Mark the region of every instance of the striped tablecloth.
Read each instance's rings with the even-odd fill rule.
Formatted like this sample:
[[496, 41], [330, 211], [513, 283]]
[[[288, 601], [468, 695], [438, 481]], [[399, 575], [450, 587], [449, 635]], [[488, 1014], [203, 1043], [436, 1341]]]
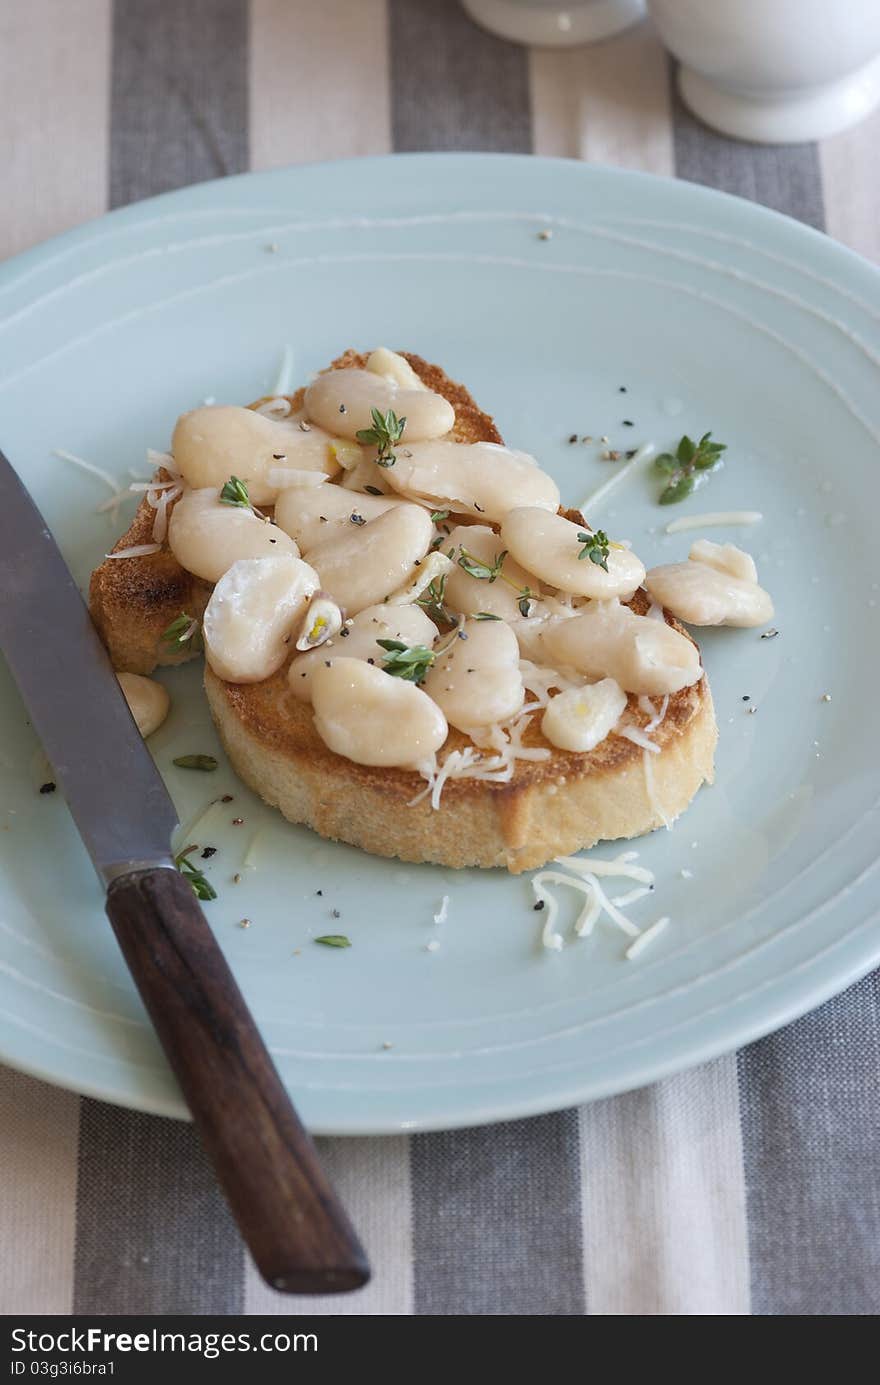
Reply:
[[[549, 1116], [472, 1131], [395, 1138], [322, 1141], [325, 1156], [373, 1257], [375, 1281], [357, 1296], [314, 1302], [284, 1298], [263, 1287], [249, 1264], [189, 1126], [110, 1108], [0, 1069], [0, 1309], [10, 1313], [531, 1314], [869, 1314], [880, 1310], [880, 1007], [876, 974], [794, 1025], [730, 1057], [625, 1096]], [[492, 150], [568, 156], [682, 177], [752, 198], [817, 226], [874, 259], [880, 258], [880, 117], [818, 146], [754, 147], [718, 138], [691, 119], [675, 96], [667, 58], [648, 24], [602, 45], [563, 52], [529, 51], [483, 34], [448, 0], [9, 0], [0, 9], [0, 165], [3, 193], [0, 254], [11, 254], [107, 209], [187, 183], [253, 168], [398, 150]]]

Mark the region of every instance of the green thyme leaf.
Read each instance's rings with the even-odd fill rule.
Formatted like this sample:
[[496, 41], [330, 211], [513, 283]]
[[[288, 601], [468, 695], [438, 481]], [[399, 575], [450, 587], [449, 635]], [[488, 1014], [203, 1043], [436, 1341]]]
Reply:
[[479, 580], [485, 580], [493, 584], [501, 575], [503, 563], [508, 554], [506, 549], [495, 555], [493, 563], [489, 564], [471, 554], [468, 550], [461, 546], [457, 564], [469, 575]]
[[678, 465], [675, 458], [669, 453], [664, 453], [657, 456], [654, 462], [655, 469], [667, 475], [671, 474], [677, 470]]
[[173, 646], [184, 647], [199, 631], [199, 622], [187, 613], [183, 611], [163, 632], [160, 638], [162, 643]]
[[501, 619], [498, 615], [484, 611], [476, 612], [472, 617], [472, 619], [483, 621], [498, 621]]
[[178, 767], [186, 769], [208, 772], [216, 770], [218, 766], [218, 762], [214, 756], [203, 754], [189, 754], [174, 758], [173, 764]]
[[576, 539], [584, 546], [578, 554], [578, 560], [588, 559], [593, 563], [608, 572], [609, 542], [606, 532], [599, 530], [591, 533], [579, 532]]
[[437, 623], [452, 624], [454, 619], [445, 605], [445, 595], [448, 573], [444, 573], [431, 582], [414, 604], [423, 608], [428, 616]]
[[401, 439], [406, 423], [406, 417], [399, 418], [392, 409], [383, 414], [378, 408], [371, 408], [372, 428], [358, 430], [356, 436], [358, 441], [367, 446], [375, 446], [377, 450], [376, 463], [386, 469], [397, 463], [393, 448]]
[[523, 618], [528, 619], [531, 612], [531, 602], [533, 598], [533, 594], [528, 587], [524, 587], [520, 593], [518, 601], [518, 607]]
[[447, 519], [451, 512], [447, 509], [445, 510], [438, 510], [431, 513], [430, 518], [433, 523], [438, 524]]
[[325, 935], [312, 939], [315, 943], [334, 948], [347, 948], [352, 946], [350, 939], [345, 935], [337, 934], [335, 935]]
[[376, 643], [387, 652], [381, 667], [389, 674], [417, 684], [423, 681], [435, 658], [433, 651], [422, 645], [407, 646], [404, 642], [397, 640], [379, 639]]
[[670, 482], [664, 489], [659, 498], [659, 504], [666, 505], [676, 503], [684, 499], [692, 493], [696, 484], [696, 479], [691, 471], [680, 475], [677, 479]]
[[190, 862], [187, 855], [196, 847], [189, 847], [175, 858], [175, 864], [183, 876], [190, 884], [196, 897], [201, 900], [210, 901], [217, 898], [217, 893], [202, 871]]
[[377, 487], [368, 485], [364, 487], [366, 493], [376, 496], [382, 496], [383, 492]]
[[247, 485], [237, 477], [233, 475], [223, 486], [220, 493], [220, 502], [234, 506], [246, 508], [251, 508]]
[[686, 434], [679, 440], [674, 457], [669, 453], [660, 454], [655, 460], [654, 467], [669, 480], [658, 498], [663, 505], [676, 503], [691, 494], [704, 478], [700, 473], [707, 473], [720, 464], [727, 445], [711, 441], [711, 432], [706, 432], [696, 444]]

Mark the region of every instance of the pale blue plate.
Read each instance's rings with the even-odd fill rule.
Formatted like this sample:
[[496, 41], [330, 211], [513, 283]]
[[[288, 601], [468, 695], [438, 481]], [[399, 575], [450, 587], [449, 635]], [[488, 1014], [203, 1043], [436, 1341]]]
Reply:
[[[315, 1131], [349, 1133], [444, 1127], [534, 1113], [633, 1087], [730, 1049], [791, 1019], [864, 974], [880, 956], [876, 860], [880, 828], [878, 473], [880, 298], [876, 271], [826, 238], [763, 209], [686, 184], [562, 162], [487, 156], [417, 156], [287, 170], [203, 185], [118, 212], [8, 263], [0, 272], [0, 443], [19, 466], [82, 583], [117, 531], [95, 508], [107, 490], [51, 454], [65, 448], [125, 479], [149, 446], [164, 448], [177, 413], [206, 398], [244, 402], [269, 390], [287, 343], [298, 382], [349, 345], [412, 348], [465, 382], [514, 445], [535, 452], [574, 504], [610, 474], [598, 438], [620, 449], [710, 430], [729, 446], [727, 467], [681, 508], [660, 510], [651, 473], [629, 478], [594, 517], [652, 561], [685, 557], [691, 536], [664, 537], [662, 524], [682, 511], [761, 509], [761, 526], [712, 534], [750, 546], [777, 604], [776, 640], [748, 631], [712, 632], [703, 641], [721, 732], [717, 779], [677, 825], [637, 844], [658, 878], [656, 896], [633, 907], [639, 923], [668, 912], [672, 925], [638, 961], [624, 960], [625, 938], [606, 927], [555, 955], [541, 950], [528, 879], [388, 863], [289, 826], [243, 790], [225, 765], [210, 778], [169, 767], [175, 754], [216, 749], [194, 668], [167, 674], [174, 714], [151, 744], [185, 822], [215, 794], [235, 793], [196, 837], [220, 850], [205, 867], [220, 896], [206, 911], [306, 1120]], [[184, 1110], [107, 926], [95, 878], [60, 798], [36, 793], [35, 741], [6, 672], [0, 678], [0, 1059], [53, 1082], [141, 1109], [181, 1116]], [[326, 949], [309, 940], [327, 932], [348, 934], [350, 950]], [[443, 894], [450, 896], [448, 921], [432, 923]], [[574, 430], [598, 442], [568, 445]]]

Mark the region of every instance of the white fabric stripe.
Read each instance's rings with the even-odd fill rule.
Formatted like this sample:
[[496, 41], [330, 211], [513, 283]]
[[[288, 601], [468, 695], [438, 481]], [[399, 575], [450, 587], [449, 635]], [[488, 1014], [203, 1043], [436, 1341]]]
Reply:
[[245, 1274], [244, 1313], [292, 1316], [313, 1314], [331, 1316], [409, 1316], [413, 1310], [412, 1221], [408, 1136], [381, 1138], [319, 1139], [317, 1143], [327, 1173], [337, 1190], [365, 1246], [372, 1265], [373, 1277], [367, 1288], [352, 1294], [312, 1298], [283, 1296], [266, 1287], [248, 1257]]
[[251, 0], [250, 63], [250, 122], [251, 168], [262, 169], [286, 164], [386, 153], [391, 149], [389, 61], [386, 0], [320, 0]]
[[3, 170], [3, 215], [0, 221], [0, 260], [107, 210], [108, 115], [110, 60], [111, 0], [27, 0], [27, 4], [0, 5], [0, 90], [4, 96], [0, 126], [0, 166]]
[[750, 1312], [747, 1229], [736, 1059], [729, 1056], [643, 1089], [580, 1109], [584, 1251], [587, 1311], [592, 1315], [746, 1315]]
[[79, 1097], [4, 1068], [0, 1068], [0, 1221], [0, 1313], [68, 1315], [72, 1312], [78, 1144]]
[[652, 25], [647, 21], [610, 42], [567, 49], [531, 50], [530, 69], [535, 154], [568, 157], [667, 175], [674, 173], [667, 55]]
[[826, 231], [832, 236], [875, 262], [880, 262], [880, 179], [878, 175], [877, 152], [880, 145], [880, 109], [867, 120], [848, 131], [822, 142], [819, 146], [820, 167], [823, 187]]

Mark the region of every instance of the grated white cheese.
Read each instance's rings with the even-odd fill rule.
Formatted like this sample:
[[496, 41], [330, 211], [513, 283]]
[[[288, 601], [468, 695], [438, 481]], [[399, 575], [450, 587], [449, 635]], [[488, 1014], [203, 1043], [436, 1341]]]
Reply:
[[261, 834], [258, 829], [253, 835], [242, 859], [241, 866], [245, 869], [256, 869], [256, 858], [258, 840]]
[[162, 543], [154, 542], [145, 544], [136, 545], [110, 553], [104, 555], [106, 559], [124, 559], [145, 556], [161, 551]]
[[669, 535], [697, 528], [739, 526], [749, 526], [760, 522], [763, 518], [762, 512], [741, 510], [742, 511], [710, 512], [697, 515], [683, 516], [670, 522], [665, 528], [665, 533]]
[[651, 734], [664, 720], [668, 709], [669, 701], [669, 695], [665, 694], [662, 699], [660, 710], [656, 712], [651, 699], [644, 695], [639, 696], [638, 703], [641, 711], [650, 718], [649, 722], [643, 729], [646, 734]]
[[284, 346], [275, 385], [271, 392], [272, 396], [281, 396], [288, 395], [291, 391], [294, 367], [294, 357], [292, 348], [289, 344]]
[[278, 421], [287, 417], [291, 412], [291, 404], [286, 398], [273, 396], [262, 403], [257, 407], [256, 412]]
[[672, 830], [672, 822], [666, 815], [657, 800], [652, 760], [647, 750], [643, 750], [643, 766], [647, 791], [650, 804], [668, 831]]
[[[668, 918], [660, 919], [642, 933], [621, 911], [622, 907], [643, 897], [650, 892], [653, 885], [653, 875], [651, 871], [633, 864], [637, 857], [637, 852], [627, 851], [610, 860], [598, 857], [561, 857], [554, 862], [565, 871], [543, 869], [534, 876], [531, 883], [536, 900], [544, 905], [547, 912], [542, 931], [542, 944], [550, 950], [561, 950], [565, 942], [557, 927], [559, 906], [556, 898], [545, 886], [553, 884], [574, 888], [585, 895], [586, 901], [574, 925], [575, 936], [588, 936], [603, 913], [633, 941], [625, 952], [627, 957], [636, 957], [669, 922]], [[638, 881], [638, 886], [621, 896], [610, 899], [599, 882], [599, 876], [628, 878]]]
[[145, 496], [147, 503], [155, 510], [155, 514], [152, 528], [152, 538], [153, 542], [161, 545], [166, 538], [168, 525], [167, 507], [183, 493], [183, 486], [175, 482], [170, 483], [159, 483], [154, 487], [147, 489]]
[[439, 925], [446, 921], [448, 917], [450, 896], [445, 894], [442, 898], [439, 910], [433, 916], [434, 923]]
[[172, 455], [166, 452], [161, 452], [148, 448], [146, 453], [148, 462], [155, 469], [165, 469], [173, 478], [180, 478], [180, 473], [175, 464]]
[[[529, 709], [520, 709], [519, 713], [508, 721], [469, 732], [474, 744], [463, 749], [450, 752], [439, 769], [435, 765], [419, 766], [419, 773], [428, 781], [426, 787], [410, 800], [408, 806], [414, 806], [430, 795], [432, 809], [439, 810], [443, 788], [450, 779], [471, 778], [488, 782], [507, 783], [513, 778], [516, 760], [541, 761], [549, 758], [552, 752], [546, 747], [527, 747], [522, 745], [522, 738], [532, 717], [523, 714]], [[480, 751], [490, 751], [492, 756], [484, 755]]]
[[625, 954], [626, 960], [635, 960], [658, 935], [665, 930], [670, 921], [669, 916], [662, 916], [640, 934], [626, 950]]
[[120, 488], [118, 479], [113, 477], [108, 471], [69, 452], [59, 449], [54, 449], [53, 455], [74, 465], [85, 472], [96, 477], [106, 484], [114, 496], [118, 493]]
[[645, 753], [654, 754], [660, 753], [660, 748], [641, 729], [630, 725], [615, 728], [615, 734], [627, 739], [641, 748]]
[[584, 499], [578, 507], [585, 518], [589, 518], [588, 510], [594, 512], [601, 501], [623, 481], [630, 474], [652, 456], [655, 450], [655, 444], [649, 441], [637, 449], [634, 456], [622, 467], [614, 472], [610, 479]]

